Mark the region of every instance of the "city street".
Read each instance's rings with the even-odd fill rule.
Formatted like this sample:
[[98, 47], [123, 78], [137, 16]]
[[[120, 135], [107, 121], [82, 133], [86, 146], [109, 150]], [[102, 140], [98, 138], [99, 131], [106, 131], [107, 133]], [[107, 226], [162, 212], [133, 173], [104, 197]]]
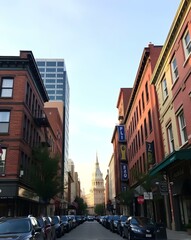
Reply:
[[[60, 240], [122, 240], [123, 238], [117, 234], [112, 232], [105, 228], [97, 222], [95, 221], [93, 222], [85, 222], [70, 232], [65, 234]], [[188, 235], [187, 232], [180, 231], [176, 231], [168, 230], [167, 228], [167, 236], [168, 240], [191, 240], [191, 236]]]
[[122, 240], [123, 238], [117, 234], [112, 232], [105, 228], [97, 222], [95, 221], [91, 222], [85, 222], [70, 232], [65, 234], [60, 240]]

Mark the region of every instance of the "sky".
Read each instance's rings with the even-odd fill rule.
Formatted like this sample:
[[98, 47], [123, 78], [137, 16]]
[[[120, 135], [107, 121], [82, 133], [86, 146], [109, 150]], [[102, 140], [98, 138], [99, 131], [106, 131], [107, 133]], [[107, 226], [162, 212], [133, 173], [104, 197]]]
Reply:
[[70, 88], [70, 101], [69, 156], [73, 161], [81, 183], [81, 187], [87, 194], [91, 186], [91, 178], [95, 163], [97, 154], [100, 167], [104, 180], [106, 175], [109, 162], [113, 152], [111, 141], [115, 125], [118, 124], [118, 113], [116, 107], [120, 89], [126, 87], [133, 87], [134, 82], [143, 50], [150, 42], [156, 45], [163, 45], [166, 39], [177, 10], [181, 0], [162, 0], [158, 1], [148, 0], [47, 0], [34, 0], [30, 1], [22, 0], [7, 0], [1, 2], [0, 27], [0, 55], [15, 56], [19, 56], [21, 50], [28, 50], [32, 51], [35, 58], [64, 58], [66, 66]]

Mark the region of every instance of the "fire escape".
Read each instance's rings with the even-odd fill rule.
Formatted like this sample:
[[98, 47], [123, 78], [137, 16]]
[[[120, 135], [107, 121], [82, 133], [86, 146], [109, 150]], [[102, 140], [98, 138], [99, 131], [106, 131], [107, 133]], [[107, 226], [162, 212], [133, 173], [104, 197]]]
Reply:
[[46, 129], [50, 128], [50, 125], [48, 119], [44, 113], [43, 112], [42, 117], [40, 117], [34, 118], [34, 120], [36, 124], [38, 127], [43, 129], [44, 131], [44, 133], [45, 141], [41, 141], [41, 143], [42, 145], [47, 147], [51, 147], [51, 145], [50, 141], [48, 137], [48, 130]]

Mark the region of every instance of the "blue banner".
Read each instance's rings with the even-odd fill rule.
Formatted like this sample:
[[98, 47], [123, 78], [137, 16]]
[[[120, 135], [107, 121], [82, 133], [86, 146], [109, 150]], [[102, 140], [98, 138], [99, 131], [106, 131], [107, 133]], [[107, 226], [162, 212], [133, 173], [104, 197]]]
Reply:
[[121, 181], [127, 181], [128, 179], [128, 167], [127, 163], [121, 163]]
[[118, 132], [118, 138], [119, 136], [118, 141], [121, 142], [125, 142], [126, 141], [125, 132], [125, 126], [123, 125], [119, 125], [117, 126]]

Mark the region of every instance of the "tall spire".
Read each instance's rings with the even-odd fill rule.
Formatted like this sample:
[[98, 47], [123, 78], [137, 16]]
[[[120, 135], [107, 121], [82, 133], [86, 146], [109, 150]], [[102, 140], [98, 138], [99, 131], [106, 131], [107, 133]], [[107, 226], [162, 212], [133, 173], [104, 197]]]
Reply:
[[96, 150], [96, 166], [99, 165], [98, 159], [98, 155]]

